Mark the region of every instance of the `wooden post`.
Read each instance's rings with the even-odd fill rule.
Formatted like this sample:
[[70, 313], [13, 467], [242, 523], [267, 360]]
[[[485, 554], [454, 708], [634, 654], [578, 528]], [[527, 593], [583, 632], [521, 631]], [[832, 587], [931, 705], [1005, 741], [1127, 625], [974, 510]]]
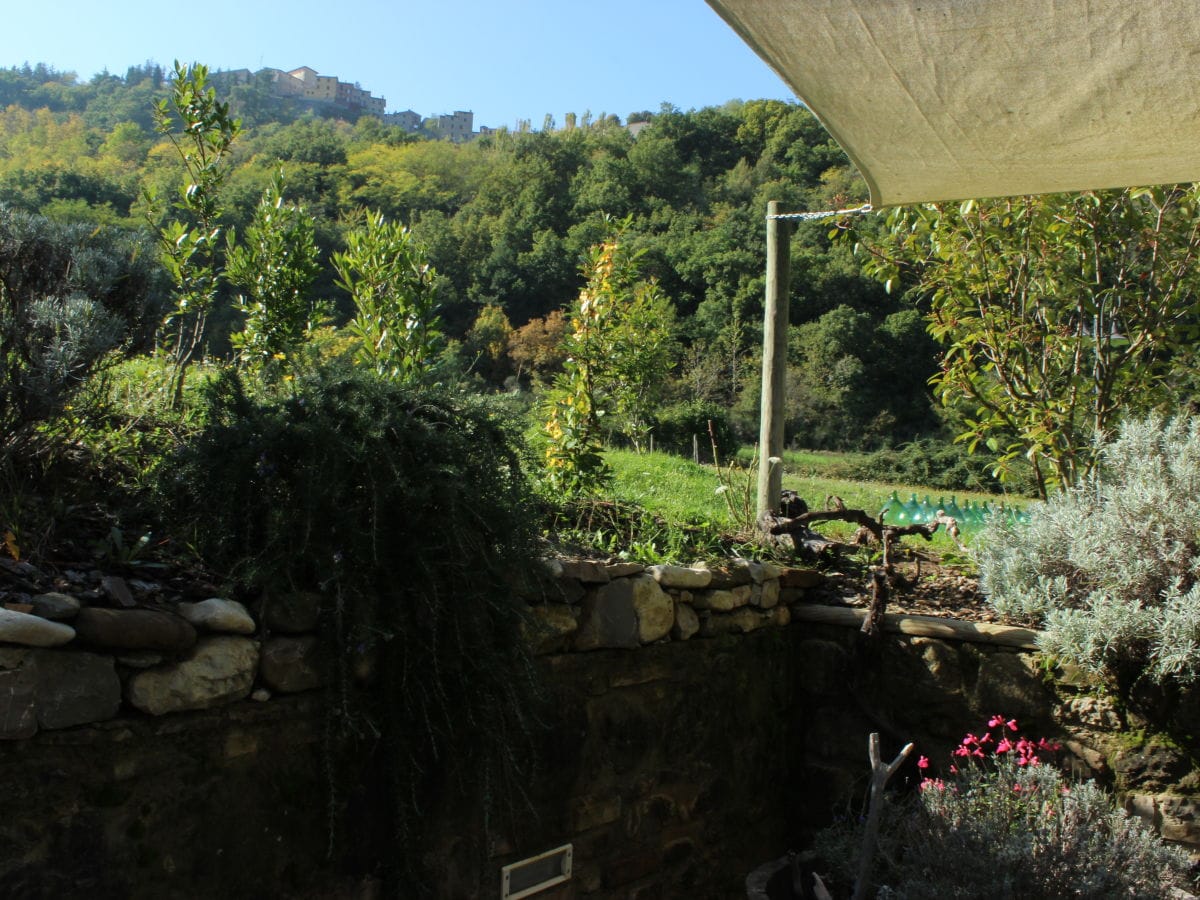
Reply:
[[783, 453], [788, 327], [789, 322], [790, 222], [775, 217], [780, 213], [780, 201], [769, 201], [767, 212], [766, 282], [763, 339], [762, 385], [760, 409], [759, 464], [757, 502], [757, 517], [778, 509], [782, 487], [782, 465], [770, 463], [772, 459], [781, 459]]

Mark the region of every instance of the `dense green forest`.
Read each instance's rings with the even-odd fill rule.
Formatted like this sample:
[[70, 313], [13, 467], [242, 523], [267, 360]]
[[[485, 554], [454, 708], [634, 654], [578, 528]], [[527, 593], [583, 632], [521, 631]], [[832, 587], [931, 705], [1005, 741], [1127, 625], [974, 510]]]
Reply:
[[[568, 114], [559, 126], [548, 118], [542, 131], [498, 132], [464, 145], [418, 137], [366, 116], [352, 123], [298, 109], [253, 82], [221, 91], [220, 72], [211, 79], [243, 127], [231, 148], [221, 223], [227, 231], [244, 234], [259, 198], [282, 168], [284, 197], [312, 215], [321, 268], [314, 289], [340, 325], [350, 314], [349, 297], [337, 287], [329, 260], [345, 246], [346, 230], [366, 208], [409, 227], [437, 273], [446, 363], [481, 386], [511, 390], [544, 384], [561, 362], [562, 309], [573, 301], [583, 283], [579, 268], [586, 249], [604, 236], [606, 219], [626, 220], [625, 240], [675, 308], [674, 354], [660, 400], [665, 418], [723, 412], [745, 439], [756, 435], [766, 202], [775, 198], [794, 210], [825, 209], [864, 199], [867, 191], [842, 152], [804, 106], [774, 101], [734, 101], [721, 107], [684, 111], [670, 107], [630, 116], [650, 123], [635, 138], [614, 115]], [[148, 193], [170, 198], [182, 179], [176, 152], [155, 126], [153, 106], [170, 92], [170, 73], [149, 63], [85, 82], [42, 65], [0, 71], [0, 200], [11, 209], [109, 228], [158, 230], [172, 213], [168, 203], [148, 203]], [[828, 222], [799, 225], [794, 236], [789, 440], [800, 447], [874, 448], [912, 439], [939, 427], [926, 381], [935, 370], [935, 347], [915, 306], [861, 273], [850, 241], [830, 241]], [[228, 333], [237, 326], [229, 287], [210, 321], [208, 352], [228, 354]]]

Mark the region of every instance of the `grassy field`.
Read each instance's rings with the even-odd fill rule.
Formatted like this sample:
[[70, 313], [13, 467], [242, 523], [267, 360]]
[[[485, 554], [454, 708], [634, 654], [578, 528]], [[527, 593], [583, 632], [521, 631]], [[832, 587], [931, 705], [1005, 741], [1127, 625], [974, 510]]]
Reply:
[[[698, 465], [689, 460], [660, 453], [637, 453], [625, 450], [609, 450], [605, 455], [615, 474], [613, 493], [618, 499], [634, 502], [672, 522], [703, 523], [736, 532], [753, 524], [757, 473], [748, 467], [749, 451], [740, 454], [734, 468], [720, 475], [713, 467]], [[814, 509], [826, 508], [827, 497], [839, 496], [849, 508], [860, 508], [876, 516], [894, 490], [903, 501], [915, 493], [920, 499], [928, 494], [935, 505], [950, 499], [949, 493], [930, 490], [920, 485], [856, 481], [838, 476], [846, 468], [850, 454], [789, 452], [784, 455], [784, 487], [794, 490]], [[1024, 507], [1029, 499], [962, 491], [955, 495], [960, 505], [967, 500]], [[848, 537], [855, 527], [835, 522], [820, 524], [817, 530], [834, 537]], [[954, 547], [949, 539], [939, 534], [933, 544], [938, 550]]]

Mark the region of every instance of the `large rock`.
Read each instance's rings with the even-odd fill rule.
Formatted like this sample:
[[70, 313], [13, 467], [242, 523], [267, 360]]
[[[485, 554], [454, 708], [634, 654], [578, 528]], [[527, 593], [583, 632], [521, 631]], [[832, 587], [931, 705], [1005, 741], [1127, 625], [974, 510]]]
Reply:
[[583, 600], [578, 629], [575, 635], [574, 646], [576, 650], [588, 650], [604, 648], [635, 648], [640, 646], [638, 617], [633, 602], [633, 592], [628, 579], [618, 579], [588, 593]]
[[713, 572], [706, 568], [692, 568], [670, 565], [654, 565], [645, 570], [664, 588], [674, 588], [691, 590], [705, 588], [712, 582]]
[[533, 653], [540, 654], [560, 652], [568, 646], [573, 635], [577, 632], [579, 623], [569, 606], [565, 604], [551, 603], [532, 606], [529, 611], [530, 615], [524, 629]]
[[60, 646], [72, 640], [76, 635], [76, 630], [70, 626], [49, 620], [36, 615], [0, 608], [0, 641], [24, 646], [41, 647], [51, 647]]
[[592, 560], [561, 560], [562, 578], [573, 578], [585, 584], [605, 584], [611, 580], [611, 576], [605, 563]]
[[88, 607], [81, 610], [73, 623], [81, 642], [98, 648], [118, 650], [151, 650], [177, 654], [189, 650], [196, 642], [196, 632], [193, 626], [180, 616], [163, 611], [144, 609], [123, 610]]
[[239, 636], [214, 636], [201, 639], [186, 658], [174, 664], [137, 673], [129, 680], [126, 690], [127, 700], [136, 708], [153, 715], [161, 715], [172, 712], [207, 708], [242, 699], [248, 696], [253, 685], [259, 657], [258, 648], [252, 639]]
[[697, 592], [693, 595], [692, 605], [697, 609], [721, 612], [728, 612], [747, 605], [751, 599], [753, 591], [751, 585], [747, 584], [732, 588]]
[[211, 598], [195, 603], [179, 603], [178, 608], [179, 615], [201, 631], [247, 635], [253, 634], [256, 628], [255, 622], [246, 609], [241, 603], [220, 598]]
[[632, 600], [638, 622], [638, 638], [644, 644], [653, 642], [668, 636], [675, 622], [675, 602], [651, 575], [639, 575], [623, 580], [629, 583], [633, 595]]
[[320, 616], [322, 599], [320, 594], [309, 591], [296, 591], [283, 593], [272, 593], [263, 600], [263, 615], [265, 623], [270, 630], [291, 634], [310, 632], [316, 628]]
[[45, 729], [58, 729], [110, 719], [117, 715], [121, 702], [121, 687], [113, 657], [78, 651], [41, 650], [33, 655], [37, 678], [36, 711], [39, 725]]
[[675, 608], [675, 620], [671, 633], [674, 640], [687, 640], [694, 636], [700, 629], [699, 619], [693, 608], [685, 603], [676, 603]]
[[0, 670], [0, 735], [1, 740], [23, 739], [30, 737], [37, 733], [36, 696], [37, 689], [36, 676], [33, 667], [23, 667]]
[[300, 636], [280, 636], [271, 638], [263, 646], [259, 663], [259, 671], [263, 680], [272, 690], [282, 693], [295, 693], [315, 689], [323, 685], [326, 680], [322, 671], [318, 638], [314, 635]]
[[80, 601], [72, 595], [58, 592], [49, 592], [35, 595], [30, 600], [33, 614], [54, 621], [64, 621], [72, 619], [77, 615], [81, 607]]

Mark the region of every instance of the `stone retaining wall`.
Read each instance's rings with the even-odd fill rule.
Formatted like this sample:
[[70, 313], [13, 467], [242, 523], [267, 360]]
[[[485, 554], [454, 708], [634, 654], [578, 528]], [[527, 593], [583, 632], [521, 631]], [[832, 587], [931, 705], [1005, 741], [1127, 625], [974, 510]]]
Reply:
[[[527, 807], [486, 823], [478, 800], [459, 797], [430, 810], [424, 846], [394, 847], [367, 760], [355, 795], [331, 799], [326, 788], [322, 678], [316, 655], [319, 597], [303, 594], [275, 598], [252, 611], [217, 598], [171, 610], [83, 606], [69, 595], [39, 595], [0, 618], [0, 737], [0, 795], [8, 802], [0, 836], [0, 895], [16, 897], [337, 897], [372, 896], [372, 864], [387, 853], [421, 853], [444, 897], [498, 897], [501, 866], [569, 842], [574, 846], [574, 876], [545, 898], [734, 897], [747, 871], [801, 842], [862, 792], [867, 780], [866, 735], [881, 731], [886, 757], [910, 739], [935, 762], [995, 713], [1018, 719], [1025, 734], [1060, 739], [1079, 774], [1102, 779], [1169, 839], [1200, 848], [1200, 772], [1194, 764], [1200, 705], [1194, 693], [1140, 689], [1121, 699], [1077, 673], [1048, 667], [1019, 629], [991, 630], [914, 617], [888, 617], [882, 642], [862, 645], [854, 611], [815, 607], [804, 594], [821, 580], [819, 573], [739, 560], [711, 569], [552, 560], [530, 605], [529, 635], [549, 697]], [[330, 803], [349, 811], [356, 833], [328, 860]]]

